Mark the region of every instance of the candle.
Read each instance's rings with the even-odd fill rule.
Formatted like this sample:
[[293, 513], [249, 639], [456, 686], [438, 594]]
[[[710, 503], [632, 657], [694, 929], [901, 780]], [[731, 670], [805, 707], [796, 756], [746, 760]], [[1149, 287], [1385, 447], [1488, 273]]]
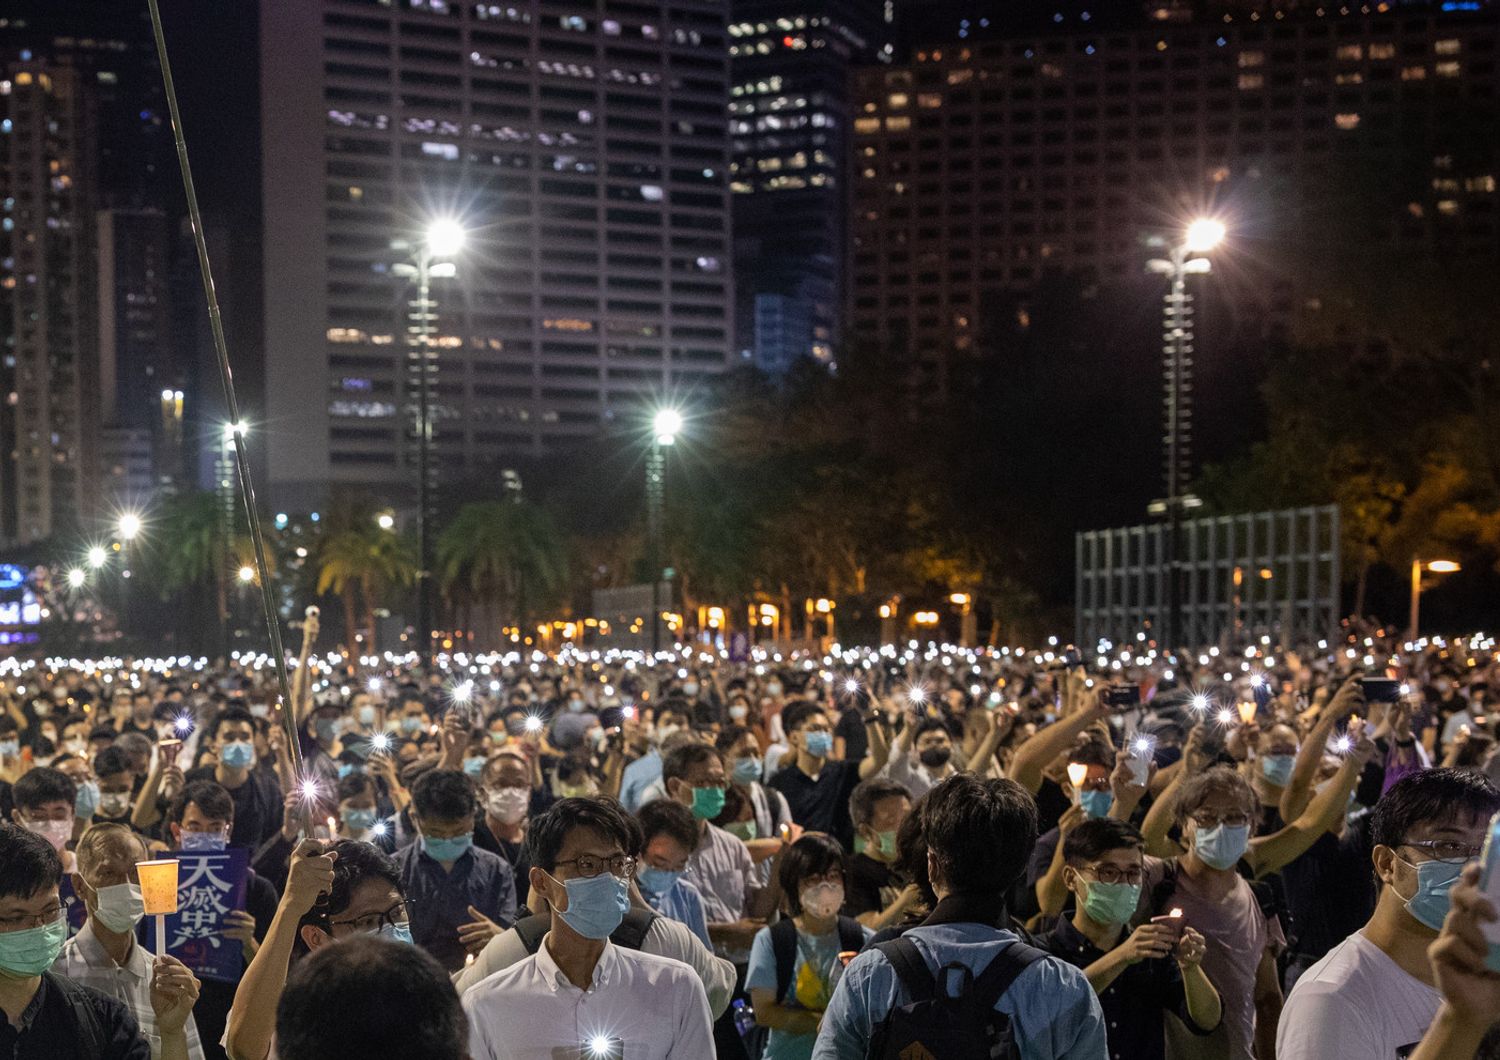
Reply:
[[1087, 778], [1088, 772], [1088, 765], [1081, 763], [1070, 763], [1067, 767], [1067, 776], [1075, 792], [1080, 790]]
[[137, 863], [145, 913], [155, 917], [156, 954], [163, 957], [166, 953], [165, 934], [165, 915], [178, 912], [178, 871], [179, 863], [177, 859], [164, 859]]
[[1253, 702], [1245, 701], [1239, 703], [1237, 709], [1241, 721], [1248, 724], [1255, 720], [1257, 707]]

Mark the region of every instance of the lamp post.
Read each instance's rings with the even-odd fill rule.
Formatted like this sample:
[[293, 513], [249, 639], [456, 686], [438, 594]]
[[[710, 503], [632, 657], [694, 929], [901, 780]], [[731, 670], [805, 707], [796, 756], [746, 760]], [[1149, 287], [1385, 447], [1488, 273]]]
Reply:
[[648, 563], [651, 582], [651, 622], [650, 639], [653, 653], [659, 652], [661, 639], [661, 612], [662, 604], [660, 591], [665, 565], [663, 555], [663, 515], [665, 480], [665, 449], [675, 444], [676, 435], [682, 430], [683, 418], [679, 412], [670, 408], [657, 411], [652, 421], [652, 441], [646, 468], [646, 487], [648, 534]]
[[1202, 256], [1217, 247], [1227, 234], [1223, 222], [1202, 217], [1188, 226], [1181, 241], [1170, 249], [1168, 257], [1149, 260], [1148, 271], [1168, 278], [1168, 288], [1164, 297], [1163, 328], [1164, 416], [1164, 463], [1165, 497], [1151, 506], [1152, 514], [1165, 513], [1168, 521], [1163, 550], [1164, 598], [1158, 635], [1163, 652], [1170, 652], [1183, 631], [1179, 627], [1180, 588], [1179, 545], [1183, 509], [1202, 503], [1185, 492], [1190, 473], [1191, 372], [1193, 347], [1193, 297], [1186, 292], [1187, 276], [1211, 272], [1210, 259]]
[[438, 220], [429, 225], [422, 240], [414, 244], [404, 241], [393, 243], [393, 249], [408, 251], [412, 260], [394, 264], [393, 274], [416, 282], [417, 296], [408, 317], [412, 324], [407, 328], [410, 342], [408, 384], [416, 389], [415, 429], [418, 451], [418, 553], [416, 626], [422, 659], [430, 659], [433, 629], [432, 604], [431, 521], [435, 487], [431, 451], [433, 428], [430, 405], [437, 360], [434, 338], [436, 315], [429, 285], [432, 279], [456, 277], [456, 265], [447, 259], [459, 253], [465, 241], [465, 230], [454, 220]]
[[235, 439], [237, 434], [244, 437], [247, 425], [242, 421], [237, 424], [224, 423], [221, 433], [221, 448], [216, 470], [221, 528], [217, 561], [218, 574], [215, 579], [219, 625], [219, 640], [223, 658], [228, 661], [232, 648], [229, 597], [225, 583], [230, 563], [238, 500], [235, 488]]
[[129, 627], [131, 623], [130, 612], [131, 597], [130, 584], [132, 573], [130, 566], [130, 556], [131, 544], [141, 531], [142, 522], [138, 514], [126, 512], [119, 517], [117, 528], [121, 541], [122, 566], [121, 571], [121, 627]]
[[1439, 559], [1425, 562], [1414, 556], [1411, 563], [1409, 618], [1407, 641], [1414, 641], [1418, 638], [1419, 626], [1420, 597], [1423, 588], [1422, 575], [1424, 570], [1437, 574], [1455, 573], [1461, 570], [1460, 564], [1452, 560]]

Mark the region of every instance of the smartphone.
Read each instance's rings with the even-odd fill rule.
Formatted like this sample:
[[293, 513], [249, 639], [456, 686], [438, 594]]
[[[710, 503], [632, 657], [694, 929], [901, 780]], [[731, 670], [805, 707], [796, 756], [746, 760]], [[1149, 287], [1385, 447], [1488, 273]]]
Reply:
[[1264, 722], [1271, 719], [1272, 712], [1270, 707], [1273, 697], [1273, 690], [1269, 682], [1263, 679], [1252, 684], [1253, 699], [1256, 707], [1256, 722]]
[[[1490, 820], [1481, 857], [1480, 890], [1496, 909], [1500, 911], [1500, 812]], [[1500, 972], [1500, 921], [1487, 921], [1480, 926], [1489, 944], [1486, 967], [1495, 972]]]
[[1163, 925], [1172, 929], [1174, 945], [1181, 938], [1185, 922], [1181, 909], [1174, 909], [1168, 914], [1152, 917], [1150, 921], [1153, 925]]
[[1141, 701], [1139, 687], [1133, 684], [1115, 684], [1110, 686], [1106, 696], [1106, 704], [1118, 711], [1126, 711], [1139, 706]]
[[579, 1060], [624, 1060], [624, 1039], [617, 1036], [609, 1036], [600, 1034], [580, 1044], [578, 1054]]
[[1154, 759], [1154, 744], [1148, 743], [1143, 747], [1133, 749], [1127, 761], [1134, 785], [1143, 786], [1149, 782], [1150, 774], [1150, 766]]
[[1392, 703], [1399, 701], [1401, 684], [1398, 680], [1387, 678], [1361, 678], [1361, 687], [1367, 702]]
[[1070, 645], [1064, 653], [1063, 658], [1066, 667], [1071, 670], [1082, 666], [1082, 659], [1081, 654], [1076, 647]]

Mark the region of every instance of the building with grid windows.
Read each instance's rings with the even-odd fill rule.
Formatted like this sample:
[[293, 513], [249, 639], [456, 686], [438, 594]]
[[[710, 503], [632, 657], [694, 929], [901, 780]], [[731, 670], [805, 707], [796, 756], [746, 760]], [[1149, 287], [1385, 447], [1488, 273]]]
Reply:
[[632, 415], [653, 398], [686, 390], [726, 369], [732, 346], [727, 129], [728, 62], [724, 6], [702, 0], [607, 2], [592, 7], [441, 0], [261, 0], [265, 378], [269, 493], [278, 507], [297, 510], [317, 504], [328, 486], [364, 486], [391, 496], [415, 485], [416, 448], [406, 335], [413, 290], [393, 273], [392, 239], [414, 239], [433, 217], [457, 217], [470, 233], [454, 279], [435, 279], [437, 370], [433, 398], [434, 455], [447, 479], [494, 474], [516, 457], [555, 451]]
[[994, 351], [995, 312], [1016, 313], [1015, 293], [1033, 290], [1049, 272], [1081, 275], [1090, 283], [1140, 282], [1153, 234], [1171, 234], [1200, 212], [1225, 216], [1235, 233], [1217, 262], [1236, 277], [1242, 320], [1295, 322], [1320, 306], [1319, 272], [1332, 248], [1352, 232], [1369, 247], [1490, 267], [1500, 262], [1497, 204], [1497, 12], [1474, 5], [1387, 5], [1347, 14], [1308, 5], [1288, 11], [1222, 11], [1212, 17], [1139, 18], [1133, 27], [1093, 28], [1075, 11], [1049, 30], [918, 47], [908, 63], [856, 72], [850, 311], [853, 349], [877, 347], [907, 364], [914, 385], [941, 389], [957, 384], [954, 366]]

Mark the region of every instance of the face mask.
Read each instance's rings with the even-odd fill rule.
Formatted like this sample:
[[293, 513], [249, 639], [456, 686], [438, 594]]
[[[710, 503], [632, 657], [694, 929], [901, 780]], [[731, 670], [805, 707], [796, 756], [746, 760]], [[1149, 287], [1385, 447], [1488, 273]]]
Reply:
[[19, 756], [20, 749], [18, 740], [9, 740], [5, 741], [0, 741], [0, 757], [7, 758], [14, 758]]
[[0, 933], [0, 971], [13, 978], [28, 978], [45, 972], [54, 964], [67, 936], [68, 924], [65, 917], [61, 916], [55, 921], [42, 926], [20, 931]]
[[692, 804], [691, 809], [695, 818], [701, 820], [710, 820], [720, 814], [724, 807], [726, 799], [726, 793], [724, 789], [713, 787], [693, 788], [692, 789]]
[[358, 712], [358, 719], [361, 724], [367, 726], [373, 726], [377, 719], [377, 713], [374, 707], [368, 706], [360, 708]]
[[337, 775], [340, 780], [352, 774], [356, 771], [356, 766], [352, 763], [342, 763], [338, 766]]
[[597, 940], [605, 939], [619, 926], [629, 906], [628, 883], [605, 871], [592, 878], [567, 880], [563, 882], [567, 897], [567, 909], [558, 911], [564, 922], [582, 937]]
[[1269, 755], [1261, 758], [1261, 769], [1264, 777], [1274, 785], [1283, 787], [1290, 781], [1296, 759], [1294, 755]]
[[40, 821], [28, 821], [24, 822], [27, 830], [43, 837], [54, 849], [60, 853], [72, 835], [73, 827], [72, 822], [67, 820], [57, 821], [44, 820]]
[[488, 812], [505, 825], [514, 825], [524, 817], [529, 807], [531, 794], [528, 788], [507, 787], [495, 790], [488, 795], [486, 805]]
[[1125, 924], [1136, 911], [1142, 888], [1140, 884], [1115, 883], [1109, 884], [1088, 880], [1083, 901], [1083, 909], [1086, 915], [1098, 923], [1110, 925]]
[[75, 817], [82, 819], [93, 817], [98, 810], [100, 799], [100, 793], [98, 785], [95, 781], [89, 780], [81, 783], [77, 786], [75, 798]]
[[1250, 830], [1249, 824], [1231, 827], [1221, 823], [1213, 828], [1205, 830], [1200, 829], [1195, 832], [1194, 847], [1201, 860], [1211, 867], [1222, 870], [1231, 868], [1239, 861], [1249, 846]]
[[925, 749], [920, 752], [918, 757], [922, 765], [930, 769], [937, 769], [947, 764], [951, 757], [952, 751], [950, 747], [944, 746], [937, 746]]
[[1399, 859], [1415, 868], [1417, 875], [1417, 889], [1411, 898], [1405, 902], [1405, 908], [1419, 922], [1435, 931], [1441, 930], [1450, 906], [1450, 891], [1459, 878], [1464, 866], [1463, 862], [1426, 861], [1415, 864]]
[[683, 694], [690, 698], [696, 697], [699, 693], [700, 687], [697, 682], [685, 682], [682, 687]]
[[818, 731], [804, 733], [804, 746], [807, 753], [814, 758], [825, 758], [832, 752], [833, 738], [831, 733]]
[[842, 884], [824, 882], [805, 888], [799, 894], [800, 902], [803, 910], [820, 919], [825, 919], [836, 915], [844, 901], [844, 889]]
[[410, 944], [415, 944], [412, 936], [409, 923], [384, 923], [377, 932], [378, 935], [398, 941]]
[[656, 728], [655, 733], [655, 739], [658, 745], [664, 742], [680, 730], [680, 727], [674, 724], [664, 724]]
[[86, 743], [83, 739], [73, 738], [64, 741], [64, 751], [71, 754], [82, 756], [86, 751]]
[[737, 722], [742, 722], [747, 718], [749, 712], [748, 707], [742, 704], [735, 704], [728, 707], [728, 714], [731, 720]]
[[144, 906], [141, 887], [134, 884], [125, 883], [97, 888], [94, 914], [105, 928], [120, 935], [133, 931], [144, 915]]
[[315, 720], [314, 725], [318, 740], [323, 743], [330, 743], [335, 740], [340, 730], [339, 719], [333, 718], [320, 718]]
[[220, 852], [226, 849], [228, 842], [226, 834], [220, 831], [208, 832], [184, 831], [181, 834], [180, 850], [187, 852]]
[[256, 718], [265, 718], [269, 716], [270, 711], [268, 705], [260, 703], [253, 703], [248, 708], [251, 715]]
[[44, 718], [50, 716], [53, 708], [50, 704], [39, 701], [33, 705], [34, 712], [38, 718]]
[[759, 781], [762, 775], [762, 764], [760, 760], [752, 757], [735, 759], [732, 765], [731, 774], [733, 781], [742, 785], [747, 785]]
[[875, 832], [876, 840], [873, 844], [868, 840], [861, 837], [856, 837], [856, 843], [862, 845], [865, 852], [871, 856], [887, 860], [893, 859], [896, 854], [896, 834], [894, 830]]
[[416, 716], [406, 716], [401, 719], [400, 726], [402, 732], [409, 735], [414, 734], [422, 728], [422, 721], [420, 717]]
[[1113, 792], [1087, 789], [1079, 792], [1079, 802], [1084, 811], [1086, 818], [1093, 819], [1107, 816], [1113, 801]]
[[643, 866], [638, 869], [635, 877], [642, 890], [648, 893], [659, 895], [664, 894], [674, 886], [683, 873], [679, 871], [664, 870], [649, 866]]
[[466, 757], [463, 761], [463, 771], [472, 778], [476, 778], [482, 773], [486, 760], [484, 756]]
[[738, 822], [732, 822], [724, 826], [724, 830], [745, 842], [752, 841], [758, 837], [758, 824], [753, 820]]
[[423, 842], [426, 853], [436, 861], [447, 863], [456, 861], [469, 850], [472, 844], [473, 834], [470, 832], [456, 837], [446, 838], [423, 837]]
[[109, 818], [117, 818], [122, 817], [131, 809], [131, 797], [128, 792], [102, 793], [99, 799], [99, 810], [102, 815]]
[[247, 742], [236, 742], [226, 743], [222, 746], [220, 752], [221, 763], [228, 768], [240, 769], [247, 768], [254, 762], [254, 750], [253, 745]]
[[779, 697], [783, 691], [783, 686], [778, 682], [773, 681], [768, 683], [766, 687], [766, 694], [771, 697]]
[[571, 713], [581, 713], [584, 709], [585, 703], [582, 699], [576, 698], [568, 699], [567, 708]]
[[345, 825], [353, 831], [362, 832], [367, 831], [373, 827], [377, 821], [378, 815], [375, 809], [348, 808], [341, 811], [341, 817]]

